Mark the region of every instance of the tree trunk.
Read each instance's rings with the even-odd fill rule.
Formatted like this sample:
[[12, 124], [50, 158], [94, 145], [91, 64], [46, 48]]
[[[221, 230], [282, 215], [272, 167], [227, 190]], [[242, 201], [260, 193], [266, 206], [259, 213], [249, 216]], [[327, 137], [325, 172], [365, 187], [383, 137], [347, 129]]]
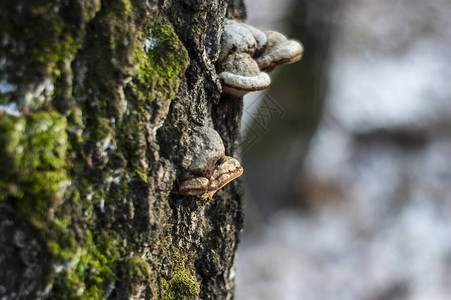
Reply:
[[236, 157], [242, 102], [222, 96], [215, 69], [224, 19], [228, 17], [245, 18], [243, 0], [149, 1], [123, 0], [71, 0], [67, 1], [23, 0], [3, 0], [0, 7], [0, 296], [10, 299], [231, 299], [233, 295], [233, 272], [234, 254], [242, 224], [240, 184], [234, 181], [216, 194], [212, 200], [204, 201], [178, 194], [180, 167], [187, 153], [190, 134], [195, 126], [203, 125], [215, 128], [221, 135], [228, 155]]

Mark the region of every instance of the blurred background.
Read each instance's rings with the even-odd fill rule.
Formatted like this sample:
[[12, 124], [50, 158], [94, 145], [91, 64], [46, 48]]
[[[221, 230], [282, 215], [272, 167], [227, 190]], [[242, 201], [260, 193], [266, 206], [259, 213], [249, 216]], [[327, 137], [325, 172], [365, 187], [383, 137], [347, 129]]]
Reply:
[[246, 190], [245, 199], [246, 224], [238, 251], [236, 266], [236, 300], [285, 299], [371, 299], [451, 299], [451, 83], [451, 0], [334, 0], [246, 0], [249, 23], [261, 29], [275, 29], [303, 42], [305, 49], [303, 60], [294, 64], [281, 67], [271, 74], [272, 82], [270, 89], [262, 93], [251, 93], [245, 97], [242, 143]]

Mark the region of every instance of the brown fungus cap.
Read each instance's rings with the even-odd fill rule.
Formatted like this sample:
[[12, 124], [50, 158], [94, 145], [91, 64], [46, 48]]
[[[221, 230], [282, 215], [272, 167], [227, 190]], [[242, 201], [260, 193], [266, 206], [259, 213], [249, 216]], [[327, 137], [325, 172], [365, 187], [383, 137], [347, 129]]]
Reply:
[[301, 59], [303, 52], [303, 47], [301, 43], [295, 40], [289, 40], [282, 34], [278, 32], [274, 31], [265, 31], [267, 39], [267, 43], [266, 48], [260, 56], [256, 58], [259, 68], [263, 71], [270, 72], [276, 67], [282, 64], [287, 64], [295, 62]]
[[202, 200], [211, 199], [216, 192], [230, 182], [238, 177], [243, 173], [243, 169], [240, 164], [234, 157], [224, 156], [209, 177], [196, 177], [186, 180], [180, 185], [179, 192], [184, 195], [189, 196], [195, 196]]
[[211, 179], [209, 190], [217, 190], [223, 187], [231, 181], [238, 177], [243, 173], [243, 169], [238, 161], [234, 158], [229, 156], [225, 156], [224, 158], [218, 166], [214, 171], [210, 179]]

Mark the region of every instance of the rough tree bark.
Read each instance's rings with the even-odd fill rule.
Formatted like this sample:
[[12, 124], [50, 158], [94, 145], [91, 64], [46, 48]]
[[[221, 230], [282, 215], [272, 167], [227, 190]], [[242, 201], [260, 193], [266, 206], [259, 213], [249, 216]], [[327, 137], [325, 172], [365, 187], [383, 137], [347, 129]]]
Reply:
[[242, 103], [222, 96], [215, 70], [224, 19], [228, 17], [245, 18], [243, 0], [149, 1], [125, 0], [1, 0], [0, 8], [0, 296], [10, 299], [229, 299], [233, 297], [233, 268], [234, 254], [242, 226], [241, 195], [238, 181], [233, 182], [216, 194], [212, 200], [200, 203], [196, 198], [178, 194], [179, 167], [185, 156], [191, 130], [198, 125], [212, 126], [221, 134], [228, 156], [239, 156], [237, 145]]

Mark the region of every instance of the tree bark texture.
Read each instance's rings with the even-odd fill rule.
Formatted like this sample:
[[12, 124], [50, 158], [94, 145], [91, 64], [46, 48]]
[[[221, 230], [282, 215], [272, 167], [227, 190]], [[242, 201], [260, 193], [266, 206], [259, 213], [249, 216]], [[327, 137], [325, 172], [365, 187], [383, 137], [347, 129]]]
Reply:
[[244, 5], [242, 0], [172, 0], [148, 1], [126, 0], [2, 0], [0, 5], [0, 296], [4, 299], [231, 299], [233, 295], [233, 270], [234, 254], [242, 226], [241, 191], [237, 180], [216, 193], [212, 200], [200, 202], [197, 198], [178, 194], [180, 166], [186, 154], [192, 128], [201, 125], [213, 127], [221, 134], [228, 155], [238, 157], [238, 136], [243, 102], [223, 97], [214, 67], [219, 53], [223, 22], [226, 17], [245, 18]]

